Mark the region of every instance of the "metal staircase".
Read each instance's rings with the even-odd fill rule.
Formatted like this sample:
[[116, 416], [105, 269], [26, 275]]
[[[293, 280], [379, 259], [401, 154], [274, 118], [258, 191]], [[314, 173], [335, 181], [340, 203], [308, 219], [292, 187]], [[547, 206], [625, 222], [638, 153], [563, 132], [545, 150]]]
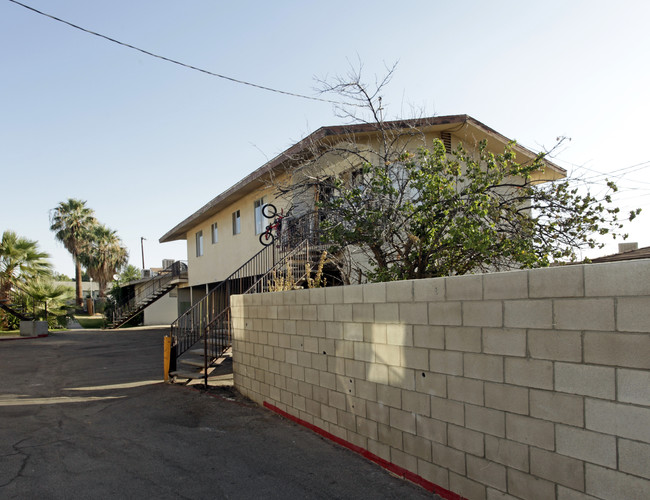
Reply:
[[144, 288], [138, 290], [136, 294], [128, 300], [118, 305], [114, 310], [109, 328], [114, 329], [119, 328], [154, 302], [166, 294], [179, 284], [187, 281], [187, 264], [181, 261], [176, 261], [170, 266], [153, 277], [149, 280]]
[[171, 375], [178, 379], [191, 379], [204, 378], [206, 385], [211, 370], [225, 358], [231, 355], [232, 331], [230, 308], [230, 297], [234, 294], [263, 293], [274, 290], [281, 282], [285, 287], [287, 282], [298, 288], [304, 285], [309, 270], [317, 267], [322, 248], [308, 237], [295, 246], [280, 242], [264, 248], [219, 284], [171, 325], [171, 333], [175, 351], [173, 355]]
[[13, 290], [10, 290], [0, 295], [0, 308], [11, 314], [21, 320], [26, 321], [30, 321], [35, 319], [34, 316], [28, 313], [28, 308], [24, 300], [24, 295]]

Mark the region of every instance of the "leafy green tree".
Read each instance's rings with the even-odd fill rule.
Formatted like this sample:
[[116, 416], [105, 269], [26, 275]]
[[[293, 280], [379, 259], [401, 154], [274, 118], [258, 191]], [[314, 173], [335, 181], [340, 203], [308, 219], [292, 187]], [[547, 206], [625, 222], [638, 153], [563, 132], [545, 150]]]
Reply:
[[137, 267], [131, 264], [127, 264], [119, 273], [119, 276], [116, 282], [120, 285], [123, 285], [129, 282], [138, 280], [142, 278], [142, 271]]
[[71, 254], [75, 263], [76, 301], [78, 306], [83, 305], [82, 286], [82, 271], [79, 256], [85, 243], [88, 238], [88, 234], [97, 223], [93, 210], [86, 206], [86, 201], [71, 198], [64, 202], [60, 202], [59, 205], [50, 212], [50, 228], [55, 234], [56, 239], [60, 241]]
[[37, 318], [48, 322], [49, 327], [63, 327], [66, 325], [68, 316], [67, 303], [74, 298], [74, 289], [63, 285], [55, 285], [53, 281], [50, 277], [39, 277], [28, 282], [23, 289], [27, 298], [27, 304], [30, 310], [35, 312]]
[[[609, 206], [609, 194], [599, 200], [588, 192], [582, 193], [567, 179], [539, 183], [539, 175], [545, 171], [544, 155], [540, 154], [533, 162], [518, 163], [511, 144], [500, 154], [489, 153], [485, 142], [480, 143], [476, 154], [469, 153], [461, 146], [449, 155], [441, 141], [435, 140], [432, 150], [422, 149], [416, 154], [404, 152], [390, 160], [364, 163], [354, 178], [342, 176], [330, 180], [332, 196], [320, 198], [318, 206], [325, 215], [321, 224], [324, 240], [333, 243], [335, 253], [347, 248], [356, 248], [365, 258], [367, 279], [375, 281], [422, 278], [511, 269], [547, 266], [553, 261], [575, 261], [577, 249], [602, 246], [594, 236], [611, 233], [616, 237], [622, 228], [618, 208]], [[627, 216], [630, 221], [638, 214], [638, 209]], [[616, 186], [609, 182], [610, 191], [616, 191]]]
[[105, 297], [105, 289], [108, 282], [112, 280], [116, 271], [127, 263], [128, 259], [128, 252], [117, 235], [117, 232], [101, 224], [96, 224], [89, 232], [79, 254], [79, 260], [86, 268], [89, 274], [99, 285], [99, 294], [101, 298]]
[[18, 236], [14, 231], [4, 231], [0, 243], [0, 299], [6, 298], [8, 294], [14, 287], [21, 288], [31, 281], [41, 276], [48, 275], [51, 271], [51, 264], [47, 261], [49, 255], [39, 250], [37, 242]]
[[518, 163], [513, 142], [501, 152], [489, 151], [485, 140], [468, 151], [461, 145], [454, 151], [446, 150], [442, 141], [436, 139], [426, 150], [423, 132], [412, 122], [384, 122], [381, 89], [389, 81], [392, 70], [373, 89], [362, 83], [358, 72], [327, 86], [323, 90], [336, 93], [351, 105], [339, 107], [338, 115], [355, 121], [364, 121], [374, 137], [372, 141], [354, 136], [314, 144], [309, 154], [288, 161], [290, 183], [276, 184], [279, 195], [285, 197], [301, 213], [316, 195], [315, 210], [323, 241], [330, 245], [330, 260], [336, 262], [345, 281], [381, 281], [458, 275], [475, 272], [546, 266], [553, 261], [575, 261], [578, 249], [603, 247], [595, 235], [622, 236], [623, 220], [634, 220], [640, 209], [623, 216], [611, 204], [611, 192], [617, 191], [614, 183], [607, 183], [609, 192], [598, 196], [575, 186], [571, 179], [556, 179], [546, 173], [546, 154], [542, 153], [530, 161]]

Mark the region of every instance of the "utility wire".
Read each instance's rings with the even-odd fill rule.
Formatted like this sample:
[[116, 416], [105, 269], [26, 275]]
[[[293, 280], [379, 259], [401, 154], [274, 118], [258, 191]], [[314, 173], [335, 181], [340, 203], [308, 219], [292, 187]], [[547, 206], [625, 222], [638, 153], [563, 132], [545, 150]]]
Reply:
[[[236, 83], [267, 91], [304, 99], [340, 105], [343, 103], [337, 101], [310, 96], [281, 90], [249, 82], [213, 72], [194, 66], [163, 56], [148, 51], [120, 41], [99, 33], [92, 31], [36, 9], [32, 7], [15, 0], [8, 0], [11, 2], [36, 13], [67, 25], [71, 27], [120, 45], [140, 52], [145, 54], [177, 65]], [[359, 106], [354, 104], [345, 104], [352, 106]]]

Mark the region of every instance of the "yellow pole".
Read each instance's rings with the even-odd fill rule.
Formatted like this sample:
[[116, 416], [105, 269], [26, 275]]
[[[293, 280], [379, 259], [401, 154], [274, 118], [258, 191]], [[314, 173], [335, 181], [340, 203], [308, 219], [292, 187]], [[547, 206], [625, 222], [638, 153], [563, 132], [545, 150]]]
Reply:
[[171, 347], [171, 343], [172, 339], [171, 336], [164, 336], [164, 381], [167, 382], [169, 381], [169, 369], [170, 363]]

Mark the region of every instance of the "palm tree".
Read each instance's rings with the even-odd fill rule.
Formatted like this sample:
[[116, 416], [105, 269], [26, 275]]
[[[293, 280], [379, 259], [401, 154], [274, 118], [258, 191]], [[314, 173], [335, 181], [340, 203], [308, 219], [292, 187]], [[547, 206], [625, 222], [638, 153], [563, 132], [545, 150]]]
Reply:
[[67, 310], [66, 303], [75, 296], [72, 288], [61, 285], [55, 285], [51, 277], [39, 277], [32, 280], [25, 286], [24, 290], [28, 297], [28, 303], [35, 312], [37, 317], [46, 321], [53, 327], [58, 323], [58, 326], [64, 326], [66, 322]]
[[28, 282], [41, 276], [48, 275], [51, 271], [51, 265], [46, 259], [50, 256], [46, 253], [39, 251], [37, 242], [18, 236], [14, 231], [4, 231], [0, 243], [0, 299], [6, 299], [12, 288], [24, 286]]
[[60, 202], [59, 205], [50, 212], [50, 228], [55, 234], [56, 239], [62, 242], [66, 249], [72, 254], [75, 265], [76, 297], [76, 302], [78, 306], [83, 304], [82, 294], [81, 263], [79, 259], [79, 255], [88, 236], [88, 234], [97, 223], [94, 215], [94, 211], [86, 206], [86, 201], [71, 198], [64, 202]]
[[101, 224], [97, 224], [92, 229], [86, 242], [79, 255], [79, 258], [86, 268], [88, 273], [93, 279], [99, 283], [99, 291], [100, 297], [105, 297], [105, 289], [107, 284], [112, 278], [119, 268], [126, 264], [128, 260], [128, 252], [117, 235], [117, 232]]

